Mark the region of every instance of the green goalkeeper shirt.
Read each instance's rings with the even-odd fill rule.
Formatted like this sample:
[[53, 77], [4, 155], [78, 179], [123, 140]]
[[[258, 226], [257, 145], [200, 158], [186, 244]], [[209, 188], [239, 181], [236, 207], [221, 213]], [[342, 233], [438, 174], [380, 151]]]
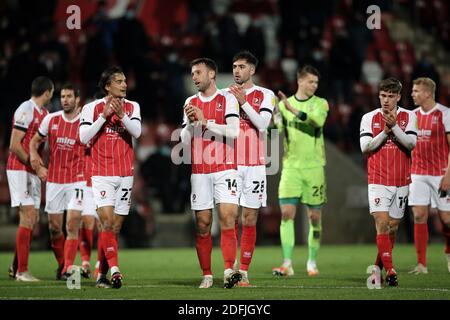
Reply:
[[329, 110], [328, 104], [326, 100], [314, 95], [305, 100], [299, 100], [294, 95], [288, 98], [288, 100], [293, 108], [306, 113], [306, 120], [302, 121], [286, 108], [283, 102], [280, 102], [279, 107], [282, 118], [282, 122], [277, 125], [278, 129], [284, 132], [284, 145], [283, 168], [292, 168], [297, 169], [312, 168], [326, 165], [323, 131], [323, 127]]

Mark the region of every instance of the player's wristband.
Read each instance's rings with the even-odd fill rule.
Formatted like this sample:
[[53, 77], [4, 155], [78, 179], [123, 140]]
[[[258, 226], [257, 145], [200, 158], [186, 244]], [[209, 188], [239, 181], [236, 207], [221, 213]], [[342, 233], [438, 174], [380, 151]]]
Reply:
[[305, 112], [299, 111], [299, 113], [295, 116], [298, 118], [303, 121], [305, 121], [307, 118], [307, 114]]

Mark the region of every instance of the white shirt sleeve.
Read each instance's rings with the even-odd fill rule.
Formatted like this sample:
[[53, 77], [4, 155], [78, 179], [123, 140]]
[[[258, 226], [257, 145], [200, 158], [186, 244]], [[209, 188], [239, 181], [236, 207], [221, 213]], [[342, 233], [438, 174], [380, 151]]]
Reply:
[[80, 141], [84, 144], [88, 144], [91, 139], [97, 134], [103, 125], [107, 120], [100, 115], [97, 120], [93, 123], [93, 119], [94, 103], [91, 103], [84, 106], [81, 113], [80, 127], [79, 129]]
[[446, 107], [445, 106], [445, 111], [443, 113], [443, 119], [442, 119], [446, 134], [450, 134], [450, 109]]
[[226, 102], [225, 117], [226, 123], [225, 125], [221, 124], [216, 124], [215, 122], [209, 121], [207, 123], [206, 128], [217, 134], [221, 135], [225, 137], [233, 138], [237, 138], [239, 134], [239, 104], [236, 98], [230, 93], [224, 90], [222, 91], [226, 98]]
[[140, 137], [141, 133], [141, 124], [140, 107], [138, 103], [136, 102], [131, 102], [133, 105], [133, 112], [129, 118], [127, 114], [125, 114], [121, 120], [123, 124], [129, 133], [136, 139]]
[[382, 145], [386, 140], [388, 136], [383, 130], [374, 138], [371, 126], [371, 121], [372, 119], [371, 114], [365, 114], [361, 120], [360, 131], [360, 147], [363, 154], [374, 151]]
[[183, 117], [182, 130], [180, 134], [181, 140], [183, 144], [190, 144], [191, 142], [192, 137], [193, 133], [193, 126], [192, 124], [187, 117], [183, 109]]
[[409, 120], [404, 132], [397, 124], [391, 129], [397, 140], [397, 141], [409, 150], [411, 150], [415, 147], [417, 140], [417, 118], [414, 112], [408, 112], [409, 116]]
[[252, 123], [261, 131], [266, 130], [270, 123], [276, 100], [274, 94], [271, 92], [264, 92], [264, 97], [260, 107], [259, 113], [255, 111], [251, 105], [247, 102], [241, 106], [241, 107], [248, 116]]
[[239, 117], [234, 115], [229, 115], [231, 116], [226, 117], [226, 125], [217, 124], [213, 122], [207, 122], [206, 128], [211, 131], [222, 136], [234, 139], [238, 137], [239, 133]]
[[33, 119], [33, 112], [34, 114], [33, 106], [31, 102], [32, 101], [27, 101], [23, 103], [17, 108], [17, 109], [14, 114], [14, 120], [13, 127], [20, 130], [25, 131], [27, 130], [29, 126]]
[[52, 116], [50, 115], [52, 114], [47, 114], [42, 121], [40, 125], [38, 130], [38, 134], [42, 137], [46, 137], [48, 135], [49, 125], [50, 120]]

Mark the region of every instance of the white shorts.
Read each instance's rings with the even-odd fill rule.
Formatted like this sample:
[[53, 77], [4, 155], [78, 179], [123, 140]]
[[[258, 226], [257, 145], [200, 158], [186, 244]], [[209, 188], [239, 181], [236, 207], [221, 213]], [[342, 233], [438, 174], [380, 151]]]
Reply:
[[205, 210], [214, 208], [214, 204], [225, 203], [238, 204], [238, 198], [237, 194], [238, 190], [237, 183], [237, 170], [232, 169], [208, 174], [191, 174], [191, 210]]
[[376, 184], [368, 184], [368, 194], [370, 213], [372, 214], [375, 212], [388, 212], [390, 217], [397, 219], [401, 219], [403, 217], [406, 205], [408, 198], [409, 187], [408, 185], [400, 187], [392, 186], [387, 186]]
[[266, 169], [264, 165], [259, 166], [238, 166], [238, 176], [237, 183], [238, 189], [239, 205], [244, 207], [256, 209], [266, 206], [267, 197], [266, 186], [267, 188], [266, 175]]
[[45, 211], [49, 214], [62, 214], [66, 210], [71, 210], [82, 211], [83, 207], [83, 195], [86, 182], [84, 181], [77, 182], [68, 184], [63, 184], [48, 182], [46, 184], [46, 202]]
[[24, 206], [33, 205], [36, 209], [40, 209], [41, 199], [41, 181], [38, 176], [35, 175], [23, 170], [7, 170], [7, 177], [9, 188], [11, 200], [11, 207], [17, 207], [22, 205]]
[[93, 192], [91, 186], [85, 186], [83, 197], [83, 206], [82, 215], [85, 216], [94, 216], [98, 220], [98, 216], [96, 210], [96, 206], [94, 200]]
[[113, 206], [116, 214], [128, 216], [131, 204], [131, 197], [133, 182], [133, 176], [119, 177], [121, 176], [92, 176], [92, 189], [94, 197], [94, 202], [97, 207], [98, 208], [106, 206]]
[[411, 174], [412, 184], [411, 182], [410, 187], [409, 206], [426, 206], [431, 205], [432, 208], [437, 208], [442, 211], [450, 211], [450, 197], [448, 196], [441, 198], [439, 194], [439, 186], [442, 176], [437, 176], [419, 175]]

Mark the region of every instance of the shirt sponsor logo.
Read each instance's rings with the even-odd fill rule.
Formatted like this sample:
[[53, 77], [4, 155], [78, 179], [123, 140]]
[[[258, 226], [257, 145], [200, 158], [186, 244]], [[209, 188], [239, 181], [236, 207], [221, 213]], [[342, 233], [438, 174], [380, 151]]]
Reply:
[[108, 134], [115, 133], [123, 133], [125, 130], [125, 128], [119, 125], [116, 125], [112, 126], [106, 127], [106, 133], [110, 133]]
[[61, 144], [67, 145], [71, 145], [71, 146], [75, 145], [76, 141], [77, 140], [65, 137], [59, 137], [56, 139], [56, 143]]

